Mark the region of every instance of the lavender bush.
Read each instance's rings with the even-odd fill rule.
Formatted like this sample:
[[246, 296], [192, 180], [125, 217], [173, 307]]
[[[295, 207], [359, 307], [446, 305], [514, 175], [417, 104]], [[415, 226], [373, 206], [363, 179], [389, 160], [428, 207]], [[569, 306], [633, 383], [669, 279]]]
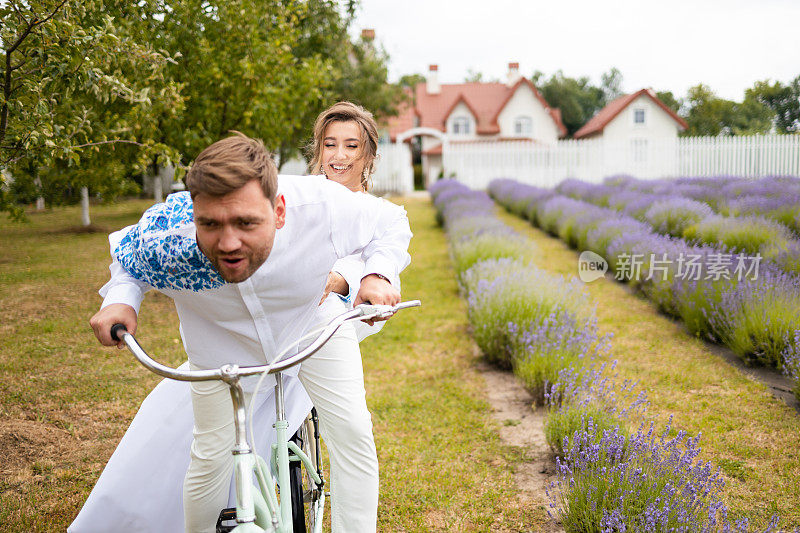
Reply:
[[[558, 456], [559, 480], [550, 486], [551, 511], [559, 516], [567, 531], [749, 531], [747, 522], [731, 523], [720, 497], [723, 481], [719, 471], [698, 459], [700, 435], [690, 439], [683, 431], [672, 438], [670, 425], [657, 437], [652, 422], [647, 432], [644, 425], [633, 435], [626, 430], [627, 414], [645, 409], [645, 394], [634, 395], [630, 382], [617, 387], [604, 368], [596, 369], [584, 363], [605, 352], [608, 339], [592, 336], [592, 328], [586, 328], [586, 341], [575, 335], [568, 337], [562, 333], [574, 315], [555, 313], [532, 323], [528, 330], [508, 321], [501, 343], [509, 347], [508, 357], [516, 361], [521, 350], [535, 361], [538, 349], [549, 353], [568, 352], [571, 346], [581, 346], [580, 356], [572, 360], [566, 356], [556, 378], [546, 379], [543, 394], [550, 407], [545, 426], [546, 439]], [[690, 246], [684, 240], [653, 233], [651, 226], [616, 212], [558, 195], [530, 201], [536, 215], [530, 218], [575, 246], [585, 246], [608, 258], [618, 273], [623, 271], [622, 255], [643, 254], [642, 275], [634, 283], [665, 310], [676, 315], [698, 301], [703, 326], [710, 336], [717, 335], [726, 327], [735, 332], [745, 331], [743, 307], [755, 308], [751, 302], [738, 301], [735, 296], [758, 295], [765, 303], [761, 320], [751, 320], [758, 331], [766, 332], [756, 351], [775, 353], [780, 348], [787, 373], [800, 364], [800, 331], [795, 332], [794, 340], [768, 346], [777, 336], [788, 339], [780, 325], [775, 332], [765, 325], [780, 322], [767, 309], [778, 309], [778, 315], [791, 316], [783, 306], [775, 305], [777, 296], [729, 279], [716, 277], [684, 280], [675, 275], [676, 259], [693, 253], [708, 263], [719, 248]], [[517, 201], [540, 192], [535, 187], [515, 186], [505, 182], [504, 191], [515, 191]], [[653, 276], [650, 255], [669, 261], [663, 276]], [[780, 270], [773, 267], [764, 286], [775, 285]], [[724, 312], [714, 313], [728, 300], [739, 303], [738, 315], [730, 303]], [[778, 293], [792, 294], [784, 282]], [[534, 370], [540, 378], [546, 369], [540, 366]], [[573, 191], [581, 188], [573, 183], [564, 189]], [[751, 332], [742, 334], [751, 340], [759, 338]], [[730, 318], [728, 324], [718, 321], [724, 314]], [[492, 275], [477, 276], [484, 284]], [[775, 518], [765, 531], [770, 531], [777, 522]], [[485, 268], [483, 262], [473, 268]]]
[[707, 204], [680, 197], [655, 202], [643, 215], [643, 220], [650, 224], [657, 232], [671, 235], [677, 237], [681, 237], [685, 229], [712, 215], [712, 210]]
[[555, 382], [560, 370], [588, 358], [597, 342], [596, 325], [592, 309], [588, 305], [587, 297], [579, 283], [567, 283], [559, 276], [552, 275], [521, 260], [505, 258], [478, 262], [463, 275], [462, 280], [467, 296], [469, 318], [473, 328], [473, 336], [489, 361], [505, 368], [512, 368], [539, 402], [543, 401], [546, 384]]
[[[654, 232], [651, 226], [616, 211], [571, 198], [554, 196], [536, 203], [537, 214], [535, 218], [542, 228], [565, 239], [576, 248], [591, 250], [606, 258], [612, 271], [621, 279], [637, 287], [664, 312], [682, 319], [691, 332], [713, 341], [725, 343], [746, 362], [781, 367], [786, 335], [797, 321], [792, 309], [800, 309], [800, 299], [797, 295], [795, 276], [781, 276], [781, 270], [792, 273], [800, 261], [800, 243], [791, 240], [780, 252], [769, 252], [776, 245], [754, 232], [762, 253], [776, 253], [774, 261], [763, 261], [764, 281], [732, 279], [730, 275], [716, 276], [708, 266], [719, 262], [722, 255], [729, 254], [732, 271], [739, 260], [752, 263], [753, 258], [736, 254], [723, 246], [692, 245], [681, 239], [667, 237]], [[702, 267], [696, 279], [678, 277], [678, 269], [684, 267], [693, 256]], [[743, 242], [749, 238], [747, 230], [739, 232], [741, 219], [737, 218], [727, 228], [720, 224], [720, 231], [729, 235], [744, 234]], [[786, 238], [786, 229], [761, 217], [762, 226]], [[520, 184], [516, 189], [519, 196], [538, 194], [541, 189]], [[634, 256], [639, 260], [635, 272], [632, 266]], [[572, 184], [570, 191], [581, 189]], [[655, 184], [654, 188], [667, 186]], [[756, 245], [748, 244], [750, 250]], [[728, 242], [739, 242], [732, 238]]]
[[747, 531], [747, 523], [732, 524], [728, 521], [726, 509], [721, 499], [721, 491], [724, 485], [720, 472], [709, 463], [698, 460], [700, 435], [691, 438], [681, 431], [672, 438], [670, 424], [657, 436], [652, 423], [647, 430], [643, 424], [634, 435], [627, 436], [616, 430], [599, 431], [590, 418], [586, 430], [579, 430], [565, 446], [566, 456], [558, 461], [559, 480], [549, 486], [550, 510], [560, 517], [567, 531], [664, 531], [689, 532], [704, 531]]
[[772, 247], [785, 248], [788, 244], [791, 236], [786, 228], [780, 224], [760, 216], [726, 217], [715, 215], [707, 218], [696, 224], [686, 228], [682, 237], [691, 242], [695, 242], [719, 245], [731, 250], [755, 254]]
[[[592, 357], [598, 341], [593, 311], [589, 306], [581, 285], [577, 282], [569, 283], [532, 265], [533, 245], [497, 219], [493, 213], [493, 204], [484, 193], [472, 191], [454, 180], [445, 180], [437, 183], [431, 192], [438, 212], [450, 239], [451, 251], [461, 287], [467, 297], [469, 317], [476, 341], [489, 361], [502, 367], [513, 369], [541, 403], [548, 383], [554, 382], [562, 369]], [[494, 193], [507, 199], [518, 198], [513, 187], [504, 188], [502, 182], [493, 189]]]
[[[546, 401], [549, 407], [544, 429], [547, 442], [558, 457], [564, 457], [569, 443], [575, 433], [579, 431], [586, 431], [591, 420], [598, 436], [604, 431], [618, 428], [626, 437], [629, 433], [626, 425], [632, 414], [640, 416], [645, 412], [648, 401], [645, 392], [636, 390], [636, 383], [629, 380], [620, 381], [619, 376], [614, 373], [616, 361], [610, 364], [603, 363], [600, 367], [576, 368], [567, 368], [561, 371], [557, 380], [547, 392]], [[603, 337], [598, 344], [598, 352], [606, 355], [610, 347], [610, 337]]]
[[793, 391], [797, 399], [800, 400], [800, 328], [794, 332], [794, 333], [788, 340], [786, 348], [783, 353], [784, 367], [784, 373], [790, 377], [794, 382], [794, 387]]
[[798, 327], [798, 310], [800, 310], [800, 280], [774, 267], [768, 265], [762, 269], [757, 279], [747, 279], [724, 285], [725, 289], [719, 291], [717, 304], [707, 310], [707, 318], [714, 336], [729, 347], [746, 362], [753, 364], [761, 364], [780, 369], [784, 366], [783, 356], [789, 348], [792, 336]]

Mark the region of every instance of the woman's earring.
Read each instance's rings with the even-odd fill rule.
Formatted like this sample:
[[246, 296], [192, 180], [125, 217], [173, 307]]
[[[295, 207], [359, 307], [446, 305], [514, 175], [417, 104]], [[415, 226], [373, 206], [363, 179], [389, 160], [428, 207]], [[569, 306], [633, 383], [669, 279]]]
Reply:
[[324, 165], [320, 164], [320, 169], [319, 173], [327, 177], [327, 174], [325, 172]]
[[365, 167], [362, 174], [362, 178], [361, 181], [362, 187], [365, 191], [369, 189], [369, 178], [368, 169]]

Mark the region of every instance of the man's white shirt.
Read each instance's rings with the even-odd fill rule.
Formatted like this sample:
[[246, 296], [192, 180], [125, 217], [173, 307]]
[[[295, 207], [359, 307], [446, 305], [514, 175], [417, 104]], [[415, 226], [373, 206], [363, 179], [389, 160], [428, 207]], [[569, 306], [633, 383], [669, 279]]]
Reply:
[[[371, 273], [381, 274], [399, 288], [399, 274], [409, 263], [408, 244], [412, 236], [405, 211], [402, 207], [372, 196], [353, 192], [320, 176], [281, 176], [278, 180], [278, 193], [284, 195], [287, 209], [285, 226], [277, 231], [273, 248], [266, 262], [248, 279], [240, 283], [226, 283], [220, 287], [199, 291], [158, 288], [174, 300], [179, 317], [182, 340], [192, 365], [198, 368], [216, 368], [228, 363], [235, 363], [243, 366], [264, 364], [301, 337], [315, 321], [318, 304], [324, 290], [328, 273], [339, 259], [358, 253], [363, 263], [362, 277]], [[104, 298], [103, 307], [115, 303], [128, 304], [138, 311], [144, 294], [151, 286], [134, 278], [115, 260], [111, 266], [112, 279], [99, 291]], [[194, 238], [194, 226], [178, 228], [168, 228], [162, 232], [164, 237], [174, 234]], [[112, 254], [130, 227], [109, 236]], [[353, 283], [354, 277], [351, 273], [346, 281]]]

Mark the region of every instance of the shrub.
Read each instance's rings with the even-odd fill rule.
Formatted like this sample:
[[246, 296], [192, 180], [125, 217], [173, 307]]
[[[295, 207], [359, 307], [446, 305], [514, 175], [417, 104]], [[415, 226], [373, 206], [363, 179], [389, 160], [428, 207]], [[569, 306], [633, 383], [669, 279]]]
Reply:
[[716, 215], [707, 218], [698, 223], [688, 227], [683, 231], [683, 236], [687, 241], [721, 246], [727, 249], [755, 254], [759, 253], [764, 245], [783, 247], [787, 245], [791, 237], [787, 229], [778, 223], [759, 216], [733, 217], [725, 217]]
[[[566, 454], [566, 444], [576, 432], [588, 430], [590, 420], [596, 430], [595, 434], [599, 436], [605, 431], [619, 427], [623, 435], [628, 435], [625, 423], [632, 413], [642, 414], [646, 408], [647, 402], [645, 391], [636, 392], [636, 384], [628, 380], [620, 382], [619, 376], [613, 373], [615, 362], [610, 365], [604, 364], [598, 368], [580, 369], [571, 367], [561, 371], [557, 380], [550, 389], [546, 399], [550, 407], [545, 423], [545, 438], [557, 456], [562, 457]], [[598, 344], [598, 355], [610, 349], [609, 337], [603, 337]]]
[[795, 331], [791, 338], [788, 339], [787, 346], [782, 355], [783, 359], [783, 372], [787, 375], [794, 381], [794, 386], [793, 391], [797, 399], [800, 400], [800, 329]]
[[657, 232], [681, 237], [684, 229], [712, 215], [712, 210], [707, 204], [684, 198], [677, 197], [656, 202], [644, 213], [643, 220], [651, 224]]
[[520, 378], [539, 404], [543, 404], [549, 386], [556, 383], [562, 370], [570, 368], [580, 368], [590, 361], [595, 359], [599, 348], [596, 321], [583, 319], [565, 309], [555, 308], [540, 321], [533, 321], [526, 329], [519, 331], [515, 324], [508, 327], [518, 334], [510, 338], [513, 353], [512, 364], [515, 374]]
[[557, 459], [559, 478], [548, 490], [551, 501], [550, 507], [558, 514], [567, 531], [709, 531], [726, 528], [726, 512], [719, 495], [724, 483], [718, 470], [714, 470], [710, 463], [697, 461], [699, 437], [690, 438], [682, 431], [671, 439], [669, 424], [660, 436], [656, 436], [652, 423], [648, 430], [643, 426], [633, 435], [627, 437], [617, 429], [601, 431], [588, 419], [587, 428], [576, 431], [565, 444], [566, 452], [564, 459]]
[[554, 382], [562, 368], [585, 357], [596, 343], [596, 329], [593, 313], [588, 304], [587, 296], [579, 282], [565, 282], [562, 277], [549, 274], [519, 259], [502, 258], [478, 262], [462, 275], [462, 282], [467, 294], [469, 319], [473, 329], [473, 336], [489, 361], [505, 368], [514, 368], [525, 384], [534, 394], [538, 401], [543, 401], [545, 384]]
[[509, 228], [503, 233], [482, 233], [452, 241], [451, 248], [454, 265], [459, 278], [471, 267], [477, 263], [490, 259], [531, 257], [534, 244], [515, 233]]
[[706, 311], [714, 336], [728, 346], [747, 363], [765, 365], [780, 369], [783, 365], [783, 359], [798, 325], [797, 313], [800, 308], [800, 280], [770, 265], [763, 265], [756, 279], [748, 279], [724, 284], [723, 289], [718, 291], [718, 301]]
[[[599, 437], [604, 431], [610, 431], [620, 427], [619, 421], [600, 405], [592, 403], [584, 404], [569, 404], [559, 408], [553, 408], [548, 412], [544, 427], [546, 441], [557, 457], [564, 457], [566, 453], [565, 446], [576, 433], [587, 431], [591, 425], [596, 428], [595, 435]], [[620, 432], [625, 430], [621, 427]]]
[[607, 258], [608, 250], [610, 243], [615, 239], [623, 235], [640, 234], [648, 234], [652, 232], [646, 224], [624, 216], [617, 216], [600, 221], [594, 228], [587, 232], [586, 241], [586, 248]]

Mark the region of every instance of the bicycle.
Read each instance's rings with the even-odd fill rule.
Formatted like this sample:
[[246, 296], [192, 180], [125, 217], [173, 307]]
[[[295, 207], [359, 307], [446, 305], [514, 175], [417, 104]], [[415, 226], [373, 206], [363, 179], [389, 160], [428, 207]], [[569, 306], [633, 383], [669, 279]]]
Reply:
[[[281, 372], [300, 363], [318, 351], [344, 323], [352, 321], [388, 318], [401, 309], [420, 306], [418, 299], [391, 306], [363, 304], [334, 318], [322, 330], [313, 332], [294, 344], [290, 348], [319, 333], [307, 347], [283, 360], [287, 349], [265, 365], [246, 367], [229, 364], [216, 369], [200, 370], [180, 370], [163, 365], [152, 358], [122, 324], [114, 324], [110, 330], [113, 340], [122, 340], [140, 363], [149, 370], [163, 377], [183, 381], [223, 380], [229, 386], [233, 405], [235, 438], [233, 449], [236, 505], [235, 514], [223, 509], [217, 524], [218, 531], [231, 531], [235, 533], [288, 533], [305, 532], [305, 507], [307, 503], [310, 526], [314, 533], [321, 532], [325, 501], [324, 481], [319, 454], [319, 435], [315, 412], [312, 411], [312, 422], [306, 421], [292, 439], [287, 438], [288, 424], [285, 414], [282, 378]], [[276, 421], [274, 425], [277, 437], [270, 454], [270, 468], [263, 458], [254, 453], [247, 436], [247, 415], [240, 378], [259, 374], [275, 376]], [[237, 525], [231, 529], [220, 523], [234, 518]], [[279, 494], [290, 494], [288, 498], [278, 498]], [[252, 483], [253, 474], [257, 482], [257, 488]], [[277, 490], [274, 476], [273, 471], [277, 473]], [[302, 471], [305, 470], [305, 490]]]

